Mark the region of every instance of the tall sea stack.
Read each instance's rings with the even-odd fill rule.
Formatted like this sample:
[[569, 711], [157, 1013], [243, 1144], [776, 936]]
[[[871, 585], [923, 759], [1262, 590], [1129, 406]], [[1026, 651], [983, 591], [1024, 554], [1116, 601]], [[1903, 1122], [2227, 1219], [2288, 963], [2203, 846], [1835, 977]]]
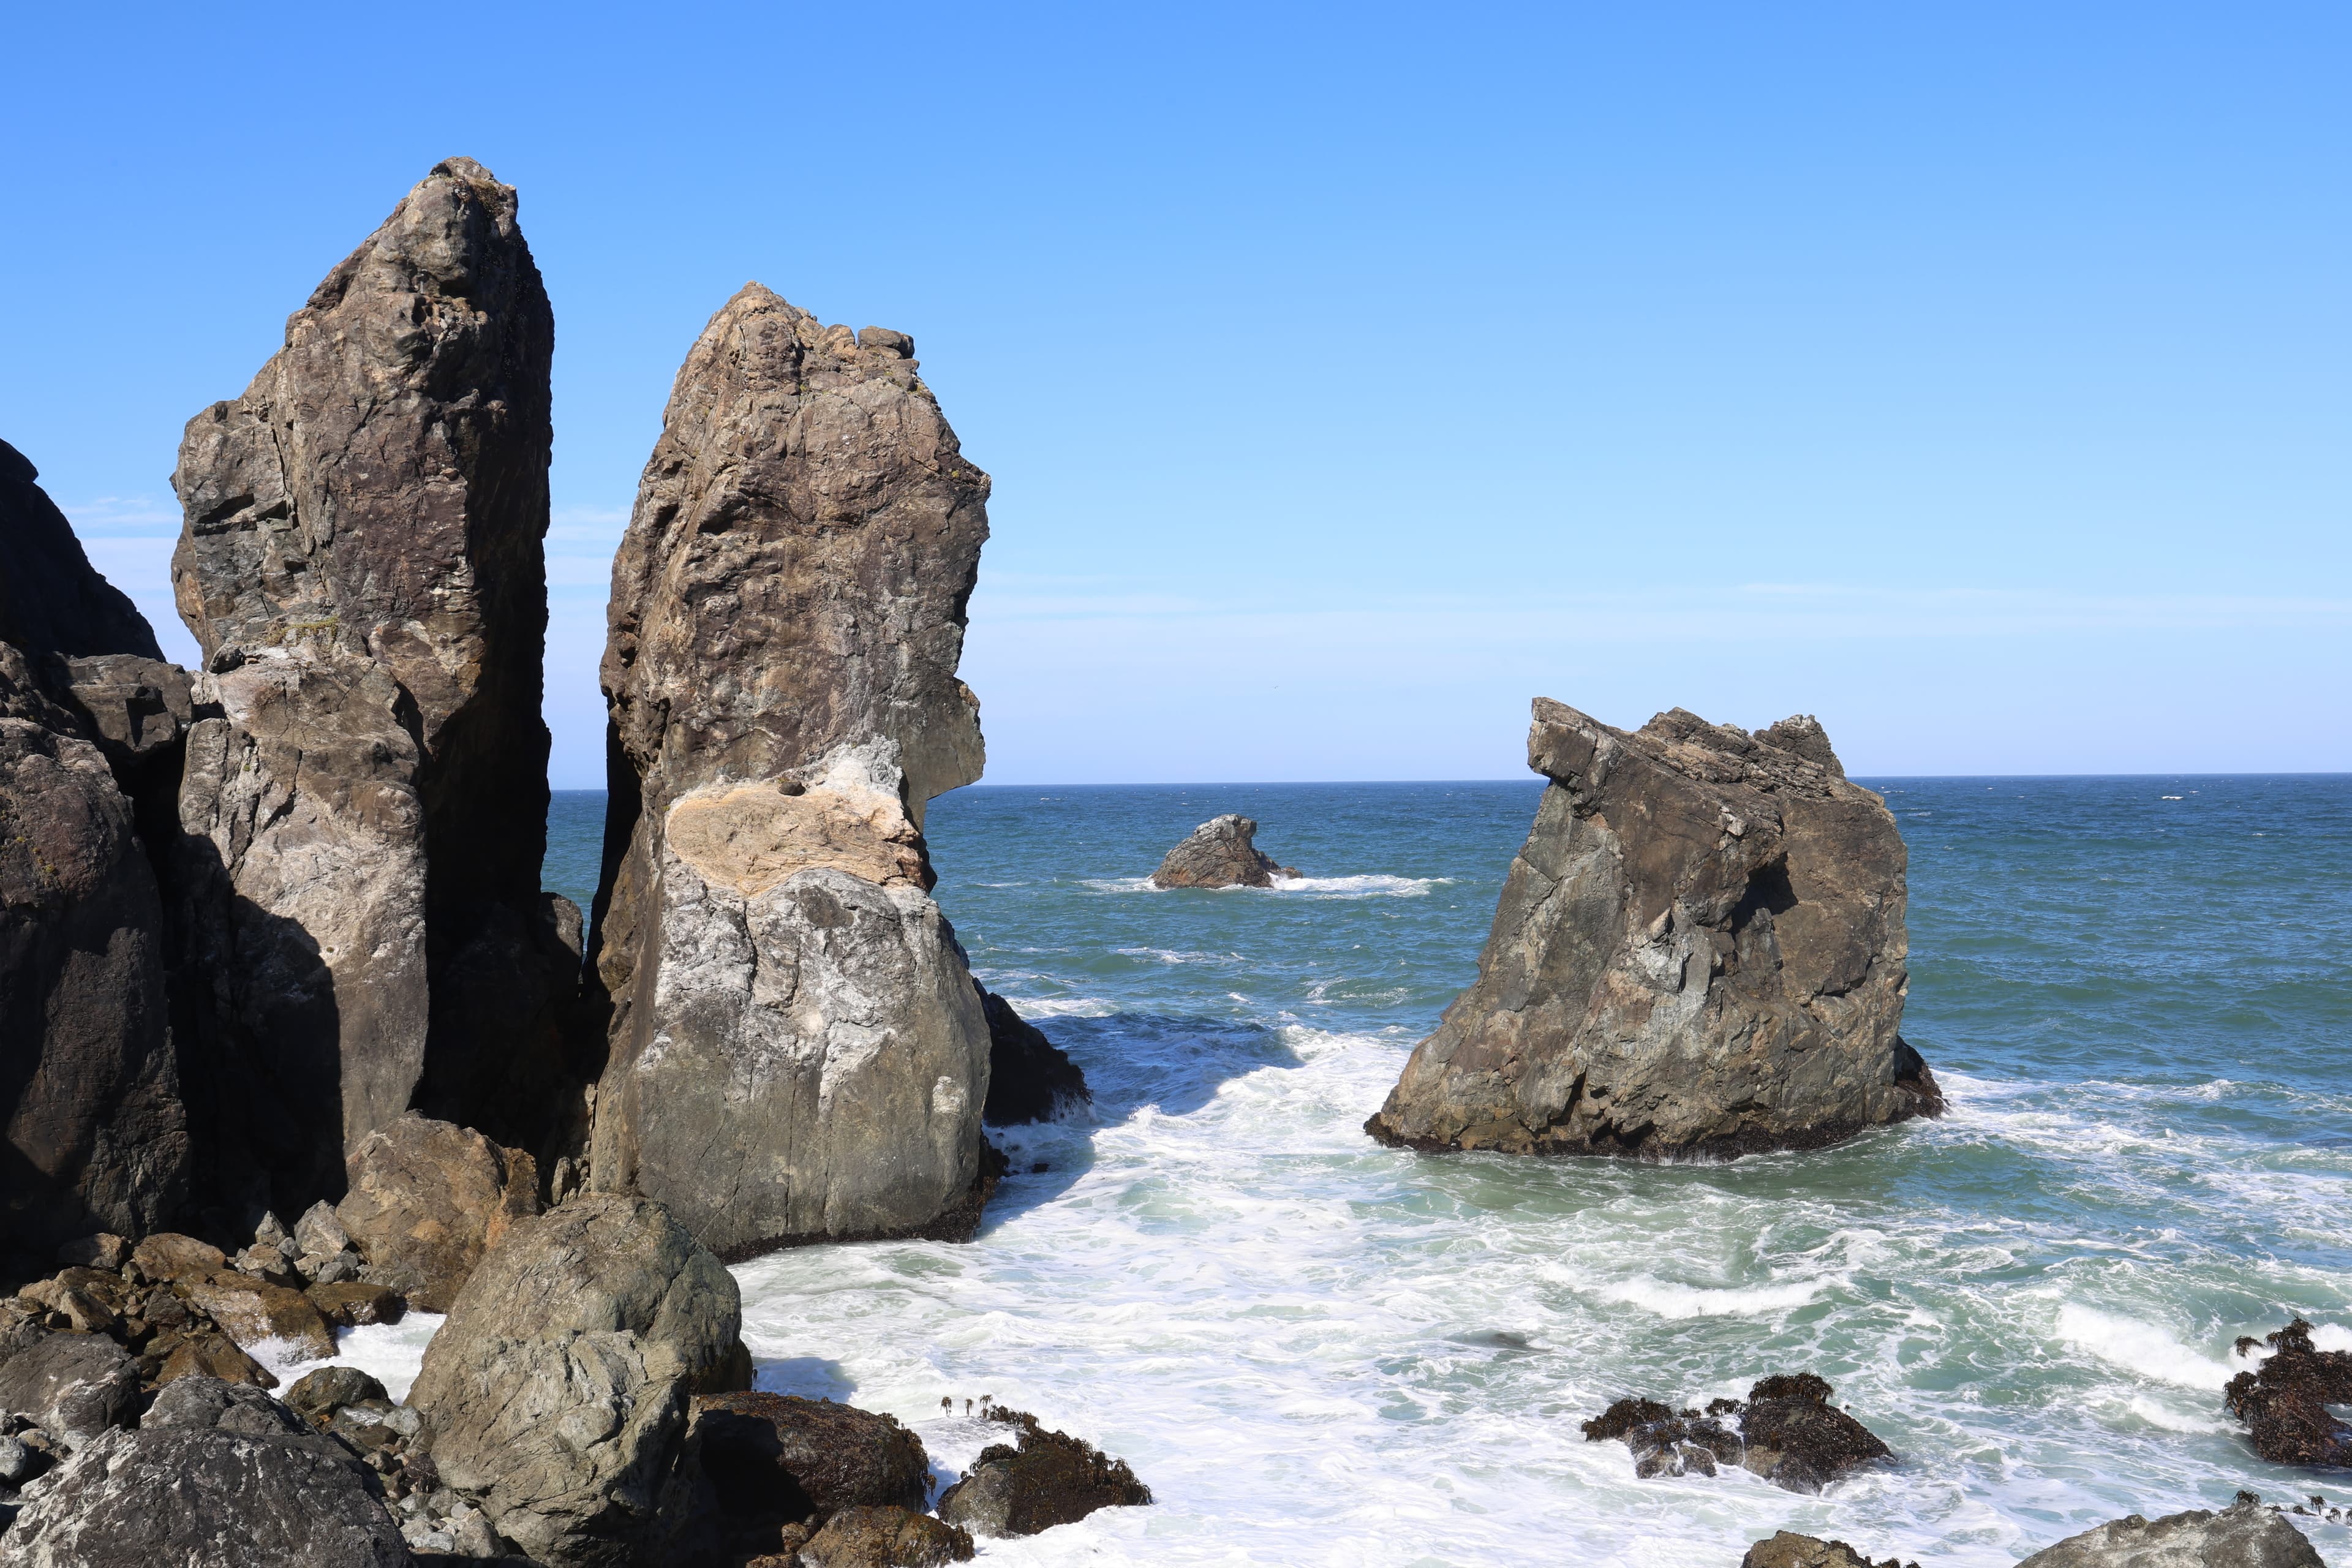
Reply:
[[[142, 733], [152, 750], [177, 730], [161, 693], [134, 676], [165, 672], [151, 627], [126, 597], [97, 574], [23, 455], [0, 441], [0, 1122], [5, 1122], [0, 1151], [0, 1250], [46, 1258], [61, 1241], [97, 1231], [140, 1234], [169, 1217], [184, 1200], [190, 1152], [167, 1019], [162, 903], [131, 800], [114, 769], [137, 772]], [[93, 718], [112, 689], [123, 739], [117, 745]]]
[[611, 1002], [610, 1052], [596, 1097], [592, 1183], [658, 1199], [707, 1246], [730, 1258], [806, 1239], [971, 1233], [984, 1194], [981, 1121], [988, 1079], [989, 1030], [961, 950], [929, 890], [934, 880], [920, 831], [926, 802], [980, 775], [983, 757], [975, 699], [955, 676], [986, 522], [987, 477], [965, 460], [900, 333], [824, 325], [754, 282], [716, 314], [683, 363], [614, 570], [604, 681], [610, 716], [608, 834], [592, 941], [593, 977]]
[[537, 883], [544, 842], [548, 735], [541, 717], [552, 313], [517, 220], [517, 195], [469, 159], [439, 163], [288, 321], [284, 344], [238, 400], [213, 405], [188, 423], [173, 478], [185, 521], [172, 571], [180, 610], [204, 653], [195, 698], [212, 715], [193, 726], [179, 800], [178, 897], [184, 917], [192, 1104], [209, 1179], [231, 1206], [272, 1204], [283, 1214], [341, 1191], [346, 1150], [413, 1106], [519, 1143], [537, 1143], [564, 1114], [554, 1005], [568, 961]]
[[1675, 709], [1629, 734], [1551, 700], [1537, 700], [1528, 742], [1529, 766], [1549, 779], [1529, 837], [1510, 868], [1475, 981], [1416, 1050], [1368, 1132], [1401, 1146], [1667, 1157], [1822, 1146], [1867, 1127], [1941, 1110], [1933, 1075], [1898, 1033], [1906, 983], [1906, 847], [1881, 797], [1849, 782], [1817, 721], [1794, 717], [1752, 735]]

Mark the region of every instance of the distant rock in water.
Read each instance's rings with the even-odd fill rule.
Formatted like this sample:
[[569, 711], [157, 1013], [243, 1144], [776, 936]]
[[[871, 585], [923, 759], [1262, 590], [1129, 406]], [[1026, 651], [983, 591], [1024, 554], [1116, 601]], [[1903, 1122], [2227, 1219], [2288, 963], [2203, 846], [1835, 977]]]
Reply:
[[990, 1081], [983, 1116], [987, 1124], [1003, 1126], [1047, 1121], [1092, 1102], [1082, 1070], [1036, 1026], [1021, 1017], [1003, 996], [981, 990], [990, 1037]]
[[2263, 1510], [2259, 1495], [2241, 1490], [2233, 1505], [2222, 1511], [2189, 1510], [2150, 1521], [2135, 1514], [2063, 1540], [2023, 1559], [2016, 1568], [2325, 1568], [2324, 1560], [2306, 1537], [2275, 1510]]
[[1753, 1385], [1748, 1400], [1717, 1399], [1705, 1411], [1681, 1410], [1643, 1397], [1621, 1399], [1581, 1427], [1588, 1441], [1625, 1440], [1633, 1454], [1636, 1477], [1716, 1475], [1718, 1464], [1739, 1466], [1790, 1491], [1816, 1492], [1853, 1470], [1891, 1457], [1891, 1450], [1855, 1418], [1828, 1403], [1833, 1389], [1818, 1375], [1801, 1373], [1766, 1377]]
[[[2352, 1352], [2316, 1350], [2312, 1339], [2313, 1325], [2300, 1317], [2263, 1339], [2273, 1352], [2256, 1370], [2240, 1373], [2230, 1381], [2224, 1392], [2225, 1407], [2247, 1426], [2254, 1448], [2264, 1459], [2279, 1464], [2352, 1468], [2352, 1425], [2336, 1415], [2329, 1406], [2352, 1406]], [[2237, 1342], [2240, 1355], [2260, 1347], [2251, 1335]]]
[[990, 1033], [964, 953], [936, 901], [921, 826], [927, 802], [981, 775], [983, 752], [975, 698], [955, 676], [986, 525], [987, 477], [966, 459], [899, 332], [827, 326], [754, 282], [715, 313], [682, 365], [614, 566], [604, 679], [611, 725], [608, 819], [591, 955], [593, 984], [610, 1001], [609, 1055], [596, 1099], [590, 1185], [657, 1197], [708, 1247], [731, 1259], [807, 1240], [910, 1236], [966, 1239], [976, 1226], [990, 1177], [982, 1154]]
[[240, 397], [208, 406], [187, 424], [173, 480], [185, 517], [172, 571], [179, 607], [205, 658], [195, 697], [213, 713], [192, 727], [179, 799], [180, 876], [193, 1028], [184, 1045], [202, 1139], [228, 1204], [297, 1213], [342, 1190], [344, 1152], [413, 1106], [532, 1148], [564, 1121], [569, 1101], [556, 1015], [577, 974], [540, 891], [550, 740], [541, 716], [552, 312], [519, 223], [517, 194], [467, 158], [438, 163], [287, 321], [284, 342]]
[[1226, 814], [1206, 822], [1170, 851], [1150, 880], [1160, 888], [1270, 887], [1276, 877], [1297, 878], [1297, 868], [1281, 866], [1255, 847], [1253, 841], [1259, 824], [1239, 814]]
[[1530, 767], [1550, 779], [1526, 844], [1510, 868], [1475, 981], [1416, 1050], [1367, 1131], [1392, 1146], [1669, 1157], [1821, 1147], [1872, 1126], [1941, 1110], [1933, 1074], [1899, 1036], [1906, 978], [1906, 846], [1880, 797], [1847, 782], [1818, 722], [1790, 719], [1753, 735], [1675, 709], [1631, 734], [1539, 698], [1528, 740]]

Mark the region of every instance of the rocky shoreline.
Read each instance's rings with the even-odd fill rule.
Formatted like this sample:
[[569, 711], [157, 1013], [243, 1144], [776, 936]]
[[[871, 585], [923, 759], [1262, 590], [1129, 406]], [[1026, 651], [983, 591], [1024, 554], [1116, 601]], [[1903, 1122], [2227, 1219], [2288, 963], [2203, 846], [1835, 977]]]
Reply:
[[[753, 282], [716, 311], [681, 364], [614, 567], [603, 677], [612, 735], [604, 852], [590, 911], [539, 887], [548, 799], [541, 689], [553, 316], [509, 185], [459, 158], [437, 165], [304, 301], [247, 390], [188, 422], [173, 479], [184, 513], [173, 584], [200, 667], [170, 665], [133, 605], [93, 570], [26, 457], [0, 443], [0, 975], [11, 1164], [0, 1228], [0, 1563], [407, 1563], [455, 1558], [570, 1568], [929, 1565], [1154, 1498], [1126, 1462], [983, 1396], [976, 1418], [1002, 1435], [940, 1489], [920, 1437], [887, 1415], [757, 1389], [732, 1263], [814, 1243], [973, 1237], [1006, 1164], [984, 1130], [1079, 1114], [1092, 1100], [1078, 1065], [974, 975], [934, 892], [926, 805], [982, 775], [979, 700], [957, 676], [990, 498], [898, 331], [828, 325]], [[1720, 1158], [1814, 1148], [1942, 1110], [1933, 1072], [1902, 1038], [1906, 852], [1883, 800], [1850, 782], [1819, 724], [1801, 715], [1751, 733], [1675, 710], [1630, 732], [1538, 700], [1528, 754], [1548, 784], [1471, 985], [1417, 1050], [1367, 1131], [1422, 1152]], [[1630, 1394], [1583, 1426], [1648, 1479], [1742, 1470], [1800, 1492], [1902, 1458], [1802, 1371], [1696, 1409]], [[2352, 1464], [2352, 1353], [2319, 1351], [2296, 1319], [2225, 1394], [2263, 1458], [2315, 1468]], [[2317, 1563], [2285, 1516], [2248, 1498], [2224, 1512], [2119, 1521], [2034, 1555], [2049, 1568], [2161, 1561]], [[1151, 874], [1159, 889], [1265, 888], [1295, 879], [1232, 813], [1201, 825]], [[415, 1311], [446, 1314], [404, 1399], [348, 1365], [278, 1374], [335, 1356], [338, 1332]], [[1749, 1568], [1868, 1568], [1852, 1546], [1782, 1532], [1748, 1552]]]

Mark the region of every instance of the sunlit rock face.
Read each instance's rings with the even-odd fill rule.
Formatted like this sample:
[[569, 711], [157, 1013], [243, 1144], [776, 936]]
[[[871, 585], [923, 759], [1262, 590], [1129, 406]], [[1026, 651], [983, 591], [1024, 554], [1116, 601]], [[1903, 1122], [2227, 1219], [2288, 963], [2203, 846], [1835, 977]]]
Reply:
[[610, 717], [610, 816], [591, 952], [593, 983], [610, 1003], [609, 1056], [596, 1098], [591, 1184], [656, 1197], [708, 1246], [730, 1258], [814, 1237], [971, 1234], [984, 1192], [981, 1121], [988, 1078], [989, 1031], [961, 945], [928, 892], [934, 880], [919, 829], [929, 799], [979, 778], [983, 756], [975, 699], [955, 676], [986, 522], [987, 477], [964, 460], [900, 333], [825, 326], [755, 282], [715, 315], [683, 365], [614, 566], [604, 679]]
[[1383, 1142], [1404, 1146], [1668, 1157], [1821, 1146], [1874, 1125], [1941, 1110], [1933, 1076], [1898, 1033], [1906, 984], [1906, 847], [1880, 797], [1849, 782], [1817, 721], [1795, 717], [1752, 734], [1674, 709], [1633, 733], [1612, 729], [1558, 702], [1538, 700], [1528, 742], [1530, 766], [1551, 781], [1504, 888], [1475, 984], [1454, 1003], [1366, 1130]]
[[288, 321], [285, 342], [239, 399], [213, 405], [188, 423], [173, 479], [185, 516], [173, 572], [180, 610], [205, 655], [197, 698], [213, 714], [194, 724], [179, 805], [193, 1050], [206, 1066], [202, 1125], [226, 1196], [293, 1212], [341, 1190], [345, 1151], [413, 1106], [534, 1148], [564, 1113], [556, 1013], [571, 975], [537, 879], [544, 843], [548, 735], [541, 716], [552, 313], [517, 220], [517, 194], [468, 159], [438, 164]]

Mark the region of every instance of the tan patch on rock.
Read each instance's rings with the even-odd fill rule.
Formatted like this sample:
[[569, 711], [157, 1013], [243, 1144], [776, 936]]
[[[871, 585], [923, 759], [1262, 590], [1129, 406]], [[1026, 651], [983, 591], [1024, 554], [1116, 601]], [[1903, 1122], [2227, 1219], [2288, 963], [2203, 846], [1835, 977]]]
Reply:
[[667, 814], [665, 830], [667, 846], [708, 883], [730, 887], [746, 898], [755, 897], [802, 870], [834, 868], [881, 886], [903, 881], [922, 886], [923, 868], [919, 834], [897, 798], [876, 792], [820, 786], [789, 795], [773, 781], [689, 794], [677, 802]]

